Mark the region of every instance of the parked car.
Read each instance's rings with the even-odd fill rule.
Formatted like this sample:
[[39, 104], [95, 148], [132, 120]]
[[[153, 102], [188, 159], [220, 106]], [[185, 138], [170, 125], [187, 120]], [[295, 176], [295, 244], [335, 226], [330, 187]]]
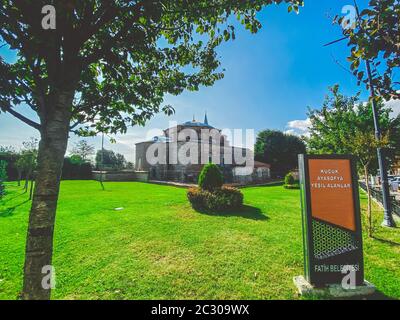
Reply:
[[398, 192], [399, 191], [400, 181], [400, 177], [394, 177], [393, 179], [389, 180], [389, 185], [391, 190], [395, 192]]

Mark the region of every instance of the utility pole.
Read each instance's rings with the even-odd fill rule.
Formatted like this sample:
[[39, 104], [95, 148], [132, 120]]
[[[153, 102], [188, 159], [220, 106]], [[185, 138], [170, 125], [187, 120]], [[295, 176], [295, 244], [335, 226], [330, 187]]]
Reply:
[[100, 171], [101, 169], [100, 178], [100, 183], [103, 190], [103, 191], [105, 190], [103, 182], [104, 178], [103, 176], [104, 174], [104, 132], [102, 132], [101, 152], [101, 166]]
[[[382, 190], [382, 199], [384, 210], [384, 219], [381, 226], [392, 227], [396, 227], [392, 214], [391, 202], [390, 195], [385, 157], [384, 153], [381, 147], [377, 147], [377, 155], [379, 167], [380, 175]], [[366, 63], [366, 68], [368, 77], [370, 93], [370, 97], [372, 108], [374, 121], [375, 133], [375, 137], [379, 142], [381, 139], [381, 133], [379, 121], [379, 116], [377, 112], [376, 100], [375, 91], [372, 80], [372, 76], [371, 71], [370, 62], [367, 58]]]

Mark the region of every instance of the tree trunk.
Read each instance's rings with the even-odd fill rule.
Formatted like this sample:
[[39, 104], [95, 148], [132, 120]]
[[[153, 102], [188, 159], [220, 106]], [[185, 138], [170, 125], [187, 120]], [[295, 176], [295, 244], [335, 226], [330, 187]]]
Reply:
[[26, 193], [27, 192], [29, 183], [30, 175], [31, 173], [29, 169], [26, 174], [25, 181], [24, 189]]
[[42, 285], [43, 278], [49, 274], [42, 268], [52, 265], [53, 238], [56, 210], [59, 192], [60, 180], [64, 156], [66, 151], [68, 139], [69, 126], [71, 114], [70, 113], [73, 96], [73, 92], [68, 93], [61, 93], [54, 97], [52, 106], [47, 108], [45, 116], [41, 116], [41, 139], [38, 152], [38, 165], [32, 205], [29, 218], [29, 222], [26, 245], [24, 272], [24, 279], [22, 299], [46, 300], [51, 298], [51, 290], [49, 287]]
[[18, 170], [17, 184], [19, 188], [20, 184], [21, 185], [20, 181], [22, 176], [22, 171], [20, 170]]
[[372, 211], [371, 204], [372, 206], [371, 199], [371, 191], [369, 186], [369, 182], [368, 180], [369, 174], [367, 166], [365, 166], [364, 169], [365, 180], [367, 192], [367, 210], [368, 228], [368, 236], [371, 237], [372, 237]]
[[30, 182], [30, 187], [29, 200], [32, 200], [33, 194], [34, 180], [36, 179], [32, 178]]

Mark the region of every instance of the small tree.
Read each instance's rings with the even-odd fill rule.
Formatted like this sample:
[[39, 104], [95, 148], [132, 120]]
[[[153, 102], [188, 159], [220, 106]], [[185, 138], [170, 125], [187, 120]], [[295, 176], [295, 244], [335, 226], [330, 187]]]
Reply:
[[84, 162], [85, 162], [89, 159], [87, 158], [95, 154], [95, 150], [94, 146], [89, 144], [84, 140], [79, 140], [81, 141], [76, 142], [71, 152], [73, 156], [76, 155], [81, 157]]
[[5, 185], [4, 183], [7, 179], [6, 166], [7, 168], [7, 162], [3, 160], [0, 160], [0, 200], [5, 194]]
[[382, 137], [381, 140], [377, 140], [373, 132], [366, 132], [357, 130], [354, 134], [354, 137], [350, 140], [344, 141], [344, 145], [351, 151], [351, 153], [357, 157], [360, 168], [363, 173], [367, 191], [367, 199], [368, 197], [367, 206], [368, 230], [368, 234], [371, 238], [373, 233], [372, 216], [372, 209], [371, 192], [369, 184], [369, 180], [370, 168], [374, 161], [376, 156], [376, 148], [384, 148], [388, 146], [389, 140], [387, 136]]
[[286, 174], [285, 179], [284, 178], [285, 185], [293, 185], [295, 182], [295, 180], [292, 174], [291, 173], [287, 173], [289, 174]]
[[126, 159], [125, 159], [124, 155], [120, 154], [121, 153], [116, 153], [115, 157], [116, 159], [115, 164], [115, 168], [119, 170], [125, 168], [127, 163]]
[[204, 190], [210, 191], [214, 191], [217, 189], [221, 188], [223, 184], [223, 176], [220, 170], [217, 165], [210, 163], [206, 165], [205, 165], [202, 170], [199, 176], [198, 183], [200, 188]]
[[37, 163], [37, 158], [38, 150], [37, 148], [38, 144], [38, 140], [34, 138], [30, 138], [30, 140], [23, 142], [23, 148], [20, 153], [19, 157], [16, 163], [17, 170], [22, 170], [25, 174], [25, 183], [24, 188], [26, 192], [28, 188], [29, 181], [32, 177], [33, 171], [35, 170]]

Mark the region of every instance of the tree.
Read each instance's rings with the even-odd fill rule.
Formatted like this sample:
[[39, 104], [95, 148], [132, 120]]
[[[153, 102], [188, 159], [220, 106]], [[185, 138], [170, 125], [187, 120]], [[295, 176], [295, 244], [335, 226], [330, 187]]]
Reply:
[[88, 157], [95, 154], [95, 150], [94, 146], [89, 144], [84, 140], [79, 140], [81, 141], [76, 142], [71, 152], [73, 156], [75, 155], [79, 156], [85, 163], [88, 159]]
[[368, 234], [371, 238], [373, 232], [372, 219], [372, 209], [371, 192], [369, 184], [369, 180], [370, 170], [371, 166], [376, 158], [376, 150], [378, 147], [383, 148], [389, 146], [389, 141], [387, 136], [380, 139], [382, 140], [377, 140], [373, 132], [369, 132], [361, 131], [360, 128], [356, 127], [352, 139], [344, 141], [344, 144], [351, 154], [357, 157], [359, 164], [362, 169], [366, 186], [368, 203], [367, 204], [368, 230]]
[[[0, 161], [2, 160], [6, 162], [7, 162], [7, 174], [9, 179], [18, 179], [18, 175], [20, 177], [18, 174], [18, 171], [15, 165], [16, 161], [18, 158], [18, 153], [16, 152], [14, 147], [10, 146], [0, 146]], [[18, 186], [20, 185], [18, 180]]]
[[[51, 265], [52, 257], [54, 225], [62, 166], [70, 131], [86, 136], [100, 132], [109, 133], [126, 132], [128, 126], [142, 125], [155, 114], [161, 111], [167, 114], [173, 113], [173, 107], [163, 104], [164, 94], [178, 95], [184, 90], [198, 90], [201, 85], [209, 86], [222, 77], [216, 52], [216, 47], [224, 41], [235, 38], [235, 28], [228, 22], [233, 13], [250, 32], [257, 32], [261, 26], [255, 15], [264, 6], [274, 3], [287, 2], [296, 12], [303, 0], [285, 0], [281, 1], [263, 0], [256, 1], [214, 0], [170, 0], [156, 1], [136, 0], [106, 1], [94, 0], [76, 1], [54, 0], [26, 0], [14, 1], [2, 0], [0, 10], [0, 38], [19, 54], [17, 61], [11, 65], [0, 59], [0, 109], [39, 130], [41, 137], [38, 160], [38, 174], [29, 221], [24, 272], [23, 299], [49, 299], [51, 290], [41, 287], [43, 265]], [[53, 28], [42, 21], [48, 19], [41, 13], [44, 5], [52, 5], [56, 13], [56, 22]], [[26, 103], [38, 115], [39, 123], [33, 121], [20, 113], [17, 108], [20, 103]]]
[[299, 137], [274, 130], [264, 130], [259, 133], [256, 140], [255, 149], [255, 159], [264, 162], [271, 164], [271, 169], [273, 176], [282, 177], [291, 170], [297, 168], [298, 164], [298, 154], [302, 154], [306, 152], [306, 147], [303, 141]]
[[201, 189], [213, 192], [214, 191], [221, 188], [223, 184], [223, 175], [218, 166], [212, 163], [207, 163], [202, 169], [199, 176], [198, 180], [198, 184]]
[[38, 149], [37, 151], [38, 140], [35, 138], [29, 138], [31, 140], [22, 142], [23, 147], [19, 155], [17, 162], [17, 168], [21, 168], [25, 175], [25, 183], [24, 188], [26, 192], [28, 188], [29, 179], [30, 180], [35, 169], [37, 164], [37, 159]]
[[86, 162], [80, 155], [74, 154], [70, 156], [69, 159], [72, 164], [76, 164], [80, 165]]
[[116, 168], [120, 170], [121, 169], [125, 168], [127, 162], [124, 156], [125, 155], [123, 155], [119, 153], [118, 152], [115, 156], [116, 160], [115, 165]]
[[[339, 86], [335, 85], [330, 89], [330, 95], [326, 96], [325, 100], [321, 109], [309, 110], [308, 114], [311, 123], [310, 128], [310, 136], [306, 139], [308, 148], [311, 153], [324, 154], [324, 153], [351, 154], [353, 150], [349, 148], [349, 142], [351, 143], [358, 132], [374, 133], [374, 126], [372, 110], [370, 103], [363, 103], [359, 101], [358, 95], [350, 97], [345, 96], [340, 93]], [[384, 105], [381, 100], [377, 105], [377, 110], [380, 126], [389, 141], [385, 150], [385, 156], [389, 164], [393, 162], [396, 156], [400, 151], [400, 115], [393, 119], [390, 115], [392, 110]], [[375, 151], [374, 158], [370, 165], [370, 170], [377, 170], [378, 166]]]
[[322, 109], [320, 110], [309, 110], [309, 116], [311, 121], [310, 134], [308, 141], [308, 147], [311, 153], [324, 153], [351, 154], [356, 156], [359, 170], [364, 176], [365, 182], [367, 187], [368, 205], [367, 211], [368, 221], [368, 234], [372, 237], [371, 194], [369, 184], [369, 176], [371, 172], [376, 171], [378, 167], [377, 160], [376, 147], [385, 148], [390, 151], [385, 153], [389, 161], [394, 160], [395, 156], [399, 151], [400, 131], [400, 116], [394, 119], [390, 118], [390, 109], [385, 107], [381, 101], [378, 105], [378, 109], [380, 124], [385, 134], [380, 140], [377, 140], [374, 134], [374, 126], [372, 113], [370, 103], [362, 103], [358, 100], [358, 96], [352, 97], [347, 97], [341, 94], [338, 86], [334, 86], [331, 90], [331, 96], [327, 96]]
[[126, 164], [127, 163], [125, 158], [124, 155], [118, 153], [114, 153], [114, 151], [105, 149], [103, 150], [99, 150], [97, 151], [95, 161], [96, 159], [96, 165], [97, 169], [101, 170], [106, 169], [115, 169], [119, 170], [125, 168]]
[[[25, 173], [25, 183], [24, 188], [26, 192], [28, 189], [29, 180], [31, 179], [33, 171], [35, 170], [37, 163], [37, 147], [38, 141], [34, 137], [29, 140], [22, 143], [23, 147], [19, 154], [15, 165], [18, 171], [18, 179], [22, 178], [21, 177], [22, 173]], [[19, 180], [17, 185], [20, 185]]]
[[[351, 69], [360, 82], [364, 82], [369, 89], [368, 76], [363, 61], [369, 60], [372, 65], [372, 83], [378, 94], [387, 100], [392, 99], [400, 99], [400, 80], [399, 76], [400, 58], [400, 2], [397, 0], [370, 0], [368, 7], [360, 12], [357, 21], [352, 27], [344, 28], [343, 32], [348, 41], [351, 53], [348, 59], [351, 63]], [[345, 17], [335, 19], [342, 25]]]

